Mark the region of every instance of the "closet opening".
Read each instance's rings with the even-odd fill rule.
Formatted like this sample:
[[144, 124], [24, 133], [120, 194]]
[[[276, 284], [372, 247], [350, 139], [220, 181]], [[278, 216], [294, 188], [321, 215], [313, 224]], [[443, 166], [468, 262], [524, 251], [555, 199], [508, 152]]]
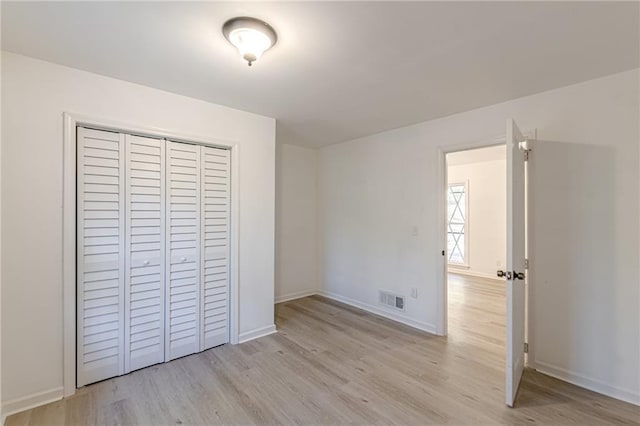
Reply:
[[237, 145], [226, 141], [174, 134], [65, 114], [63, 271], [64, 289], [64, 394], [69, 397], [78, 387], [225, 344], [238, 342], [237, 248], [238, 244], [237, 162]]

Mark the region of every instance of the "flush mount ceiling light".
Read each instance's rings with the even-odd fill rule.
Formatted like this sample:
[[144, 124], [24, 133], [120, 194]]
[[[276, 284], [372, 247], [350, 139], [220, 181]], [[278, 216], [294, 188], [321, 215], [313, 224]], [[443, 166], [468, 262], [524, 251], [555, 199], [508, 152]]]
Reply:
[[249, 17], [238, 17], [228, 20], [223, 26], [223, 33], [230, 43], [236, 47], [243, 58], [247, 61], [249, 66], [255, 61], [267, 50], [275, 44], [277, 40], [277, 35], [271, 26], [267, 23], [258, 19]]

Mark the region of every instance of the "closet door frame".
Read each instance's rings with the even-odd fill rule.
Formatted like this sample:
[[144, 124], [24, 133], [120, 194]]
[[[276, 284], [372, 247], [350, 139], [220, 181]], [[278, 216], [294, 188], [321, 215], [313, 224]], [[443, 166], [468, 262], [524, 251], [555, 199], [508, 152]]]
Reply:
[[239, 226], [239, 142], [214, 138], [214, 137], [176, 133], [160, 128], [142, 126], [110, 119], [65, 112], [63, 116], [63, 254], [62, 258], [63, 284], [63, 393], [66, 398], [76, 392], [76, 343], [77, 339], [76, 278], [77, 264], [76, 253], [77, 231], [76, 227], [77, 211], [76, 195], [77, 171], [76, 157], [77, 153], [77, 128], [82, 127], [149, 137], [227, 149], [230, 150], [231, 183], [230, 195], [231, 199], [230, 216], [231, 227], [229, 236], [230, 250], [229, 306], [230, 310], [229, 320], [230, 344], [237, 344], [239, 340], [238, 258]]

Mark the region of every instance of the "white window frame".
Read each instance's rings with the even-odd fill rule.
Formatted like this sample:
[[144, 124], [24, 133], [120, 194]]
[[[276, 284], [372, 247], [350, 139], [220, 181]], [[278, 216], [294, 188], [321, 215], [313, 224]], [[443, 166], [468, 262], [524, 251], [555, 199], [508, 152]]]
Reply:
[[[468, 269], [470, 268], [469, 253], [470, 229], [469, 206], [470, 202], [469, 189], [469, 183], [468, 179], [463, 181], [456, 181], [448, 182], [447, 187], [447, 197], [448, 199], [449, 189], [452, 186], [464, 186], [465, 206], [465, 210], [464, 215], [465, 219], [464, 226], [464, 263], [453, 263], [449, 261], [448, 250], [447, 246], [447, 259], [446, 261], [449, 268]], [[448, 216], [448, 209], [447, 211], [447, 236], [448, 234], [449, 219]]]

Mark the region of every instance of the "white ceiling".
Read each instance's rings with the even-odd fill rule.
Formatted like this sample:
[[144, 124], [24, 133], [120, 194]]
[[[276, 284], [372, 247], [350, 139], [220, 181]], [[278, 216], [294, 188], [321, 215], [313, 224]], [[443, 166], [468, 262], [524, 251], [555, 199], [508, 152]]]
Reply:
[[455, 152], [447, 154], [447, 165], [452, 166], [462, 165], [474, 163], [483, 162], [502, 160], [506, 160], [506, 145], [499, 145], [490, 147], [480, 148], [463, 151]]
[[[372, 2], [193, 3], [165, 2], [116, 3], [101, 2], [19, 3], [2, 2], [2, 49], [276, 118], [278, 142], [310, 146], [322, 146], [495, 103], [638, 67], [639, 63], [639, 3], [511, 2], [480, 3]], [[245, 14], [269, 21], [279, 34], [278, 44], [250, 68], [221, 35], [221, 26], [228, 18]]]

